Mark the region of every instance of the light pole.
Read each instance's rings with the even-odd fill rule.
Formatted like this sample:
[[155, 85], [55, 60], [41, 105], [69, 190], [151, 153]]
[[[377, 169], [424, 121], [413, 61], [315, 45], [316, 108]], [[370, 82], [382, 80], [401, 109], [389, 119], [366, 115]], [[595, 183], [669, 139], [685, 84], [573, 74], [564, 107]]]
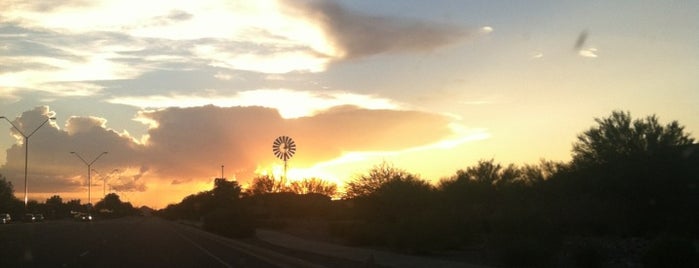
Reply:
[[87, 165], [88, 173], [88, 208], [91, 207], [91, 165], [95, 162], [103, 155], [109, 153], [107, 152], [103, 152], [90, 162], [89, 163], [81, 157], [78, 153], [74, 152], [69, 152], [72, 154], [76, 155], [81, 161]]
[[4, 116], [0, 116], [0, 118], [4, 119], [10, 123], [13, 127], [15, 129], [24, 137], [25, 157], [24, 181], [24, 203], [26, 209], [28, 202], [28, 185], [27, 181], [28, 165], [28, 150], [29, 138], [40, 128], [47, 122], [50, 120], [55, 120], [55, 117], [50, 117], [48, 118], [28, 135], [21, 131], [14, 123]]
[[99, 175], [103, 177], [103, 198], [106, 197], [106, 183], [107, 179], [111, 176], [116, 172], [119, 172], [119, 169], [115, 169], [107, 175], [102, 174], [96, 170], [94, 169], [91, 170], [94, 171], [98, 173]]

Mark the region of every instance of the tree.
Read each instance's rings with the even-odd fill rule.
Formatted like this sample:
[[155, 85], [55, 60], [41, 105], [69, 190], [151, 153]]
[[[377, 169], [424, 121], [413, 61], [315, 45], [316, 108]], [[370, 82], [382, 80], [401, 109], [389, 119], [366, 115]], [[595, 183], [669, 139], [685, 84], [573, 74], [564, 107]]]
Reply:
[[608, 118], [596, 118], [595, 122], [599, 125], [589, 129], [577, 137], [577, 141], [573, 146], [573, 164], [580, 167], [609, 163], [622, 159], [655, 156], [662, 154], [682, 146], [690, 145], [695, 141], [684, 131], [684, 127], [674, 121], [664, 126], [659, 123], [658, 118], [654, 115], [642, 119], [632, 120], [630, 112], [614, 111]]
[[685, 151], [695, 147], [694, 140], [676, 120], [663, 126], [655, 115], [633, 120], [629, 112], [615, 111], [608, 118], [595, 118], [597, 125], [579, 135], [573, 146], [573, 156], [572, 167], [567, 174], [554, 181], [558, 192], [564, 192], [569, 199], [564, 201], [577, 200], [570, 205], [578, 215], [593, 215], [602, 220], [599, 225], [618, 227], [617, 233], [640, 235], [650, 235], [667, 231], [693, 233], [699, 233], [696, 227], [699, 219], [696, 215], [698, 201], [697, 197], [697, 160], [687, 156]]
[[87, 210], [87, 206], [82, 204], [80, 199], [74, 199], [67, 202], [66, 201], [66, 206], [70, 211], [74, 211], [76, 212], [81, 211], [85, 211]]
[[133, 215], [137, 212], [134, 208], [131, 203], [127, 202], [122, 202], [117, 194], [113, 193], [108, 194], [101, 200], [94, 205], [96, 210], [105, 213], [105, 216], [112, 217], [120, 217], [124, 216]]
[[14, 196], [14, 191], [12, 183], [8, 181], [1, 173], [0, 175], [0, 212], [4, 213], [8, 212], [16, 214], [20, 211], [17, 211], [22, 208], [21, 201]]
[[45, 209], [44, 213], [46, 213], [45, 217], [46, 216], [50, 218], [61, 218], [66, 217], [70, 214], [65, 203], [64, 205], [62, 198], [58, 195], [54, 195], [47, 199], [44, 205]]
[[260, 195], [264, 194], [277, 192], [281, 192], [283, 188], [283, 185], [281, 185], [281, 180], [277, 181], [272, 177], [268, 175], [260, 176], [254, 178], [252, 183], [248, 189], [247, 188], [247, 193], [251, 195]]
[[567, 168], [567, 164], [560, 162], [549, 161], [541, 159], [539, 165], [532, 165], [528, 164], [524, 165], [521, 169], [523, 182], [528, 185], [533, 185], [541, 183], [549, 179], [558, 173], [566, 169]]
[[214, 183], [214, 187], [212, 191], [214, 201], [215, 205], [220, 206], [224, 206], [233, 204], [237, 200], [240, 198], [241, 188], [236, 181], [229, 181], [225, 179], [221, 178], [217, 178]]
[[396, 168], [392, 165], [386, 162], [383, 162], [375, 166], [370, 170], [368, 174], [361, 175], [346, 184], [346, 192], [344, 198], [349, 199], [371, 195], [375, 192], [384, 184], [392, 180], [404, 179], [413, 175], [404, 170]]
[[47, 199], [45, 203], [46, 205], [59, 206], [63, 205], [63, 203], [62, 198], [58, 195], [54, 195]]
[[293, 192], [297, 194], [306, 194], [313, 193], [325, 195], [331, 197], [335, 195], [337, 190], [337, 184], [330, 182], [317, 178], [307, 178], [300, 181], [295, 181], [290, 184], [289, 189]]

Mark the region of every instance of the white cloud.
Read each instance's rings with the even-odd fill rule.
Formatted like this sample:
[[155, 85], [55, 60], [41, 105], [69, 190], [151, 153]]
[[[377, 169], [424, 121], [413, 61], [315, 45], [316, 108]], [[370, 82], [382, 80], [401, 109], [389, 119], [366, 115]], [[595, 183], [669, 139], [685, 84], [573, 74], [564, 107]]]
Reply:
[[530, 53], [530, 58], [533, 59], [539, 59], [544, 57], [544, 54], [541, 52], [537, 52], [539, 51]]
[[323, 93], [306, 91], [296, 91], [285, 89], [258, 89], [260, 90], [243, 91], [231, 96], [213, 94], [171, 95], [167, 96], [163, 95], [124, 97], [118, 97], [106, 100], [111, 103], [129, 105], [141, 108], [194, 107], [209, 105], [214, 105], [220, 107], [249, 106], [258, 106], [277, 109], [283, 118], [295, 118], [312, 115], [325, 110], [335, 107], [349, 105], [369, 109], [386, 109], [393, 110], [400, 109], [402, 106], [391, 100], [374, 96], [357, 94], [345, 92], [327, 92]]
[[596, 48], [589, 48], [585, 49], [581, 49], [578, 53], [580, 56], [588, 58], [596, 58], [598, 57]]
[[490, 26], [483, 26], [485, 27], [481, 27], [480, 30], [481, 33], [486, 34], [492, 33], [494, 30], [494, 28]]
[[260, 53], [255, 51], [239, 52], [227, 49], [216, 48], [211, 46], [198, 46], [193, 51], [198, 58], [209, 60], [211, 66], [229, 69], [253, 71], [257, 72], [273, 74], [281, 74], [296, 71], [320, 72], [325, 70], [330, 58], [319, 55], [312, 51], [303, 49], [299, 50], [294, 48], [280, 50], [268, 53]]

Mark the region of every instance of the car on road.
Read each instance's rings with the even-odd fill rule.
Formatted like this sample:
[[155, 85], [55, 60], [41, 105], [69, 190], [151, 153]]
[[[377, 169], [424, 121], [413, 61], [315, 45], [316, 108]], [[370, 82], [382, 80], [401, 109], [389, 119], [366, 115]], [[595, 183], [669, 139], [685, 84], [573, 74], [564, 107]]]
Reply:
[[36, 222], [40, 222], [44, 221], [45, 217], [44, 218], [43, 214], [33, 214], [35, 218], [35, 219]]
[[0, 222], [1, 224], [5, 224], [10, 223], [12, 219], [11, 218], [10, 214], [6, 213], [1, 213], [0, 216]]
[[36, 221], [36, 217], [32, 214], [28, 213], [24, 215], [22, 219], [25, 222], [34, 222]]
[[91, 214], [87, 213], [79, 213], [75, 215], [75, 219], [81, 221], [91, 221], [93, 220], [93, 216]]

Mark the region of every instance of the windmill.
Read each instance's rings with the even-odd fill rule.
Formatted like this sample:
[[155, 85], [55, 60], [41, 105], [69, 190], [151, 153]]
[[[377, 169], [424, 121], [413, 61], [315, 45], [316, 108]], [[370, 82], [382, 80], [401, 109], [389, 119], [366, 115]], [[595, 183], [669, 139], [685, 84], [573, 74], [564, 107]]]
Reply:
[[287, 162], [294, 154], [296, 150], [296, 145], [294, 141], [290, 137], [286, 136], [277, 137], [273, 143], [272, 150], [276, 157], [284, 161], [284, 175], [282, 179], [282, 185], [284, 185], [286, 179], [287, 169]]

